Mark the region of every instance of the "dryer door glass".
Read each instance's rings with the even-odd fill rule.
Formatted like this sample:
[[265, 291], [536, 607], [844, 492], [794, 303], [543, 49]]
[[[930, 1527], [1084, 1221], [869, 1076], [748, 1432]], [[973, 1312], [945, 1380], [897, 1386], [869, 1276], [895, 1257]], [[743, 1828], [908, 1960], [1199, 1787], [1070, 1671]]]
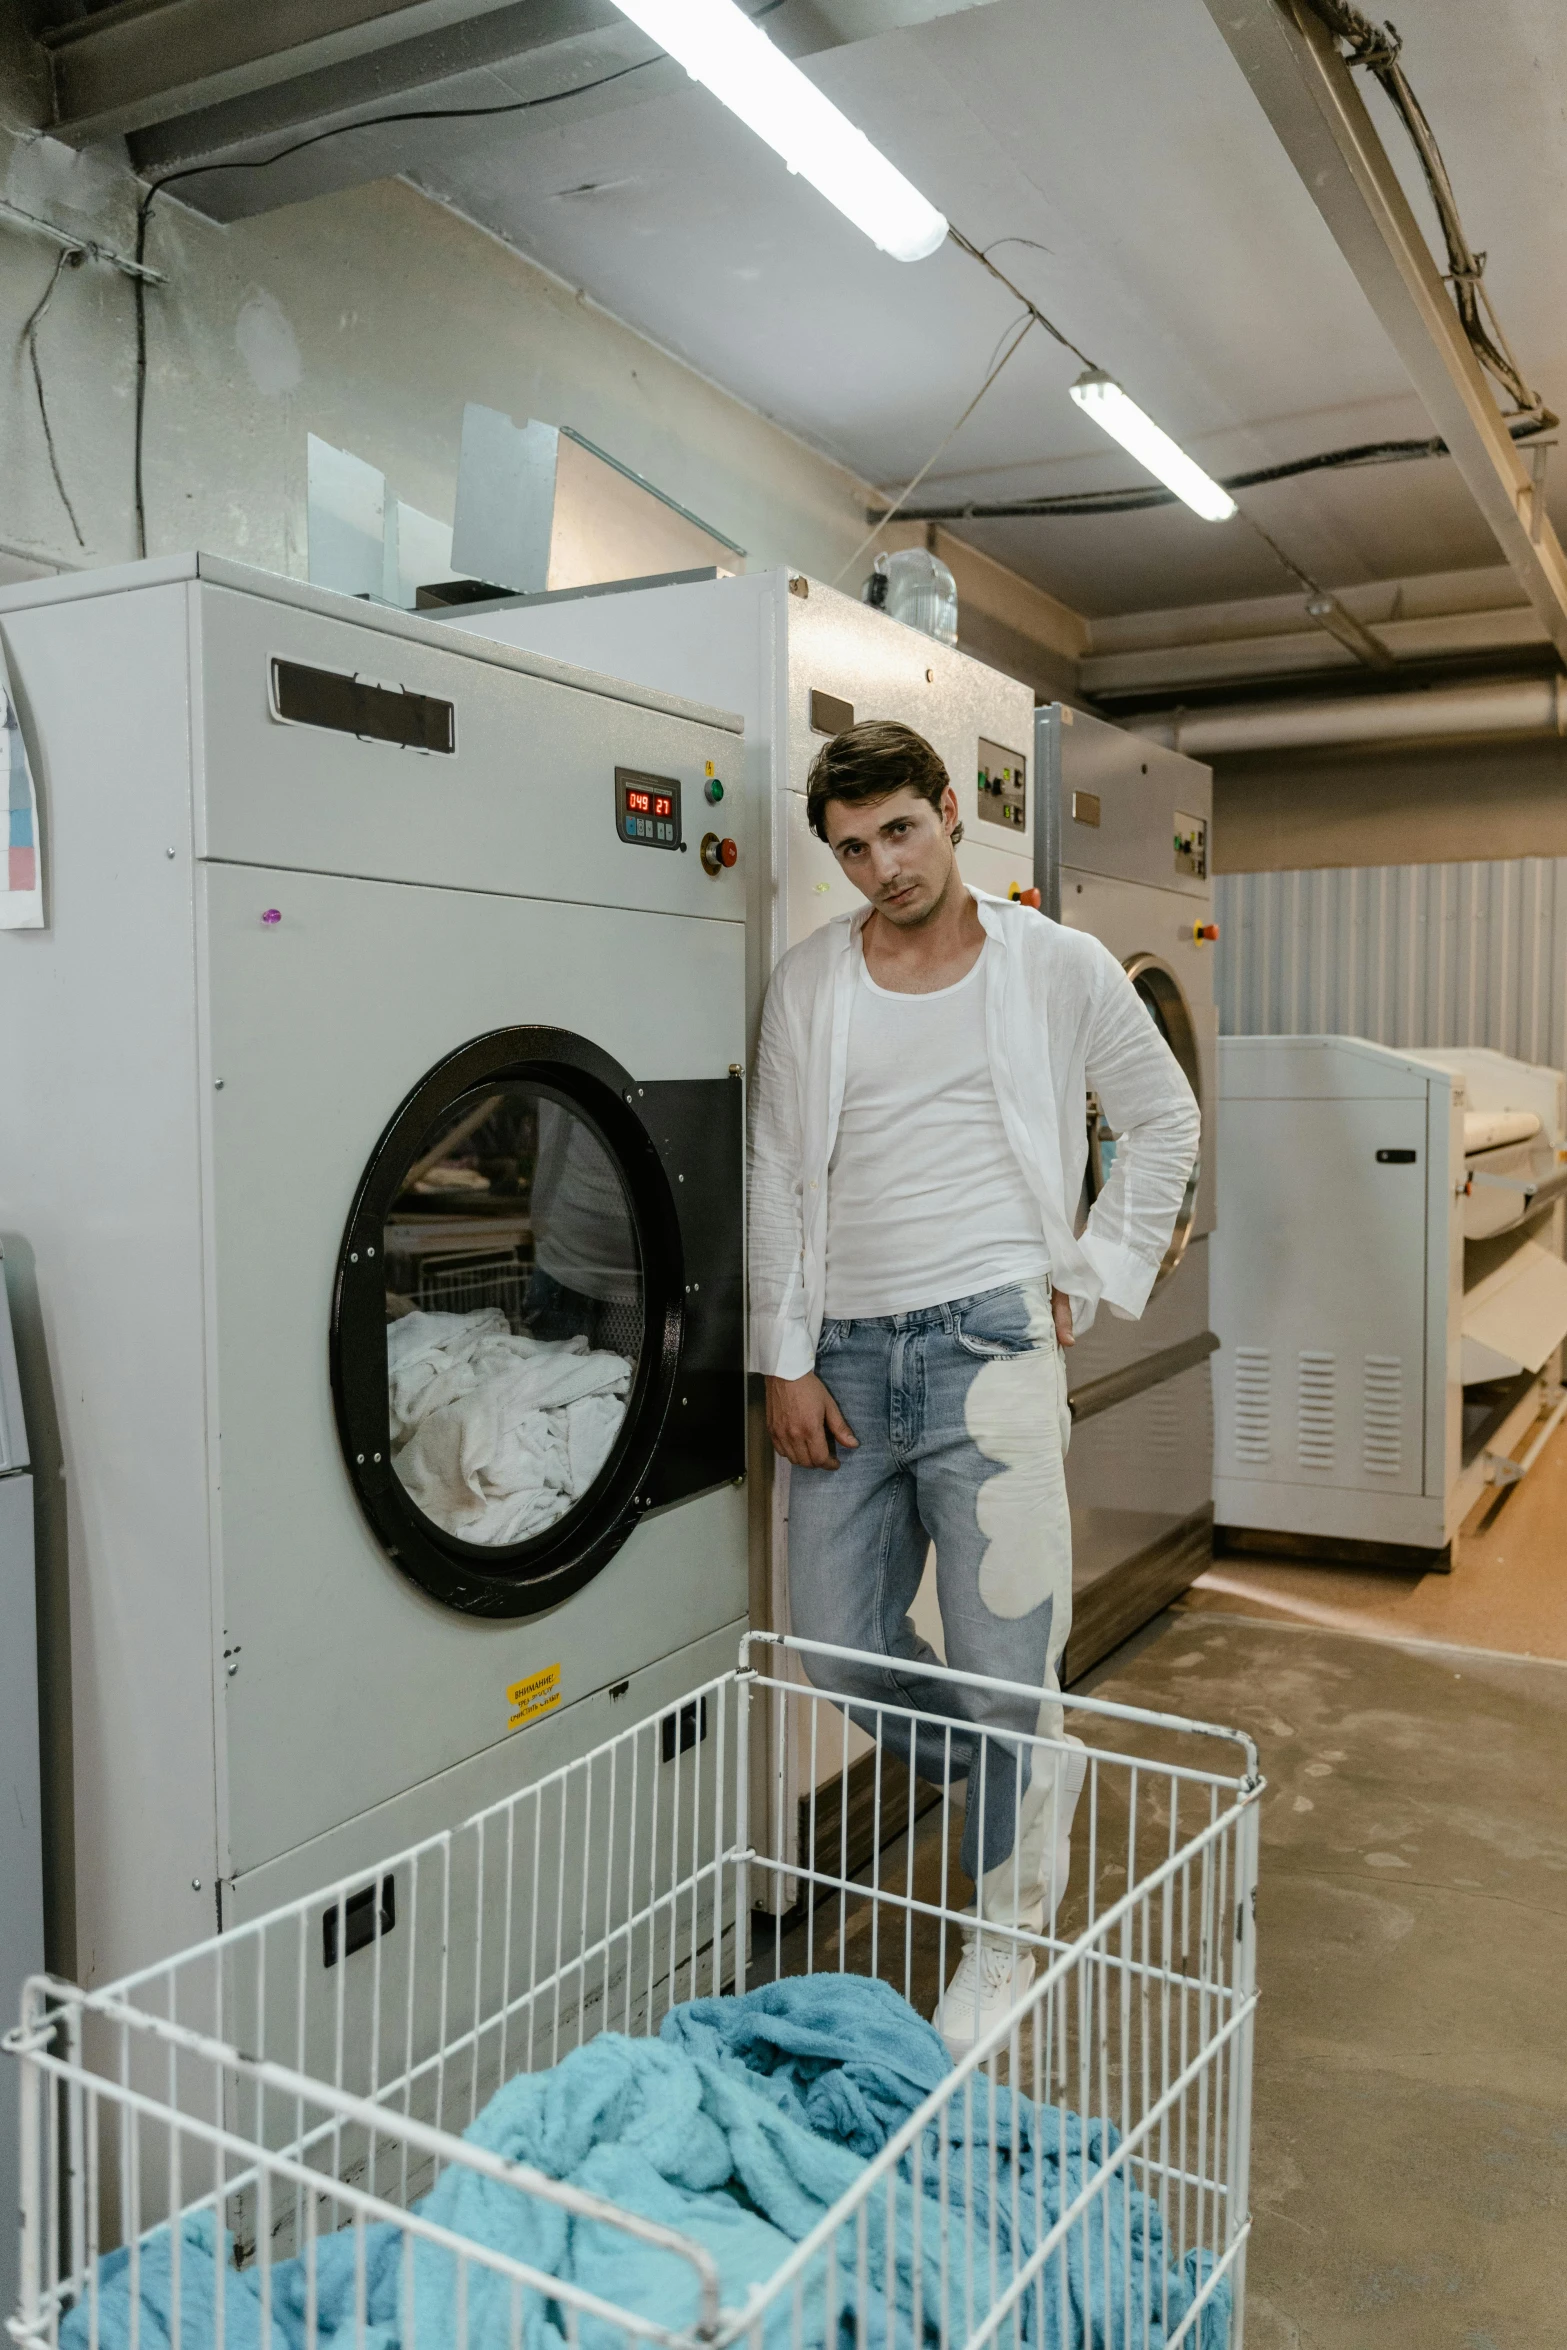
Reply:
[[413, 1148], [385, 1212], [383, 1248], [391, 1466], [405, 1494], [431, 1526], [465, 1543], [508, 1550], [542, 1536], [591, 1492], [615, 1452], [635, 1384], [645, 1325], [644, 1277], [634, 1209], [616, 1160], [586, 1110], [547, 1084], [516, 1077], [485, 1084], [451, 1104]]
[[[1185, 1075], [1195, 1097], [1201, 1101], [1201, 1073], [1195, 1025], [1177, 976], [1161, 958], [1146, 953], [1133, 956], [1125, 966], [1137, 995]], [[1108, 1182], [1114, 1162], [1118, 1139], [1101, 1113], [1096, 1098], [1090, 1097], [1088, 1124], [1089, 1151], [1085, 1181], [1084, 1214]], [[1174, 1271], [1184, 1254], [1194, 1220], [1201, 1159], [1193, 1165], [1158, 1277], [1162, 1281]]]

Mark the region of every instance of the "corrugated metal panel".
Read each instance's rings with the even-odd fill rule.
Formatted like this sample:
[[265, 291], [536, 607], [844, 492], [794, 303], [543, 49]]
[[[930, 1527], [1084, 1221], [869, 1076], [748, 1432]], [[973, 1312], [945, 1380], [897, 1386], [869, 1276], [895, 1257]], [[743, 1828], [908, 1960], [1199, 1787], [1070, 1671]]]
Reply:
[[1567, 1065], [1567, 859], [1524, 860], [1228, 875], [1216, 880], [1215, 911], [1221, 928], [1216, 976], [1221, 1032], [1228, 1034], [1350, 1034], [1395, 1047], [1479, 1045], [1559, 1069]]

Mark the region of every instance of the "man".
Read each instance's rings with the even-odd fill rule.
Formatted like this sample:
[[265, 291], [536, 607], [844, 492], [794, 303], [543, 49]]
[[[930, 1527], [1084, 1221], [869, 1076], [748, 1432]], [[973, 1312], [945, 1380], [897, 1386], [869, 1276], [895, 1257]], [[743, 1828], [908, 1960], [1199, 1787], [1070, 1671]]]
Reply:
[[[1135, 1318], [1149, 1296], [1195, 1161], [1200, 1119], [1184, 1076], [1112, 954], [1029, 908], [973, 891], [959, 877], [957, 800], [938, 754], [908, 727], [870, 721], [832, 739], [808, 777], [808, 819], [868, 903], [798, 944], [779, 964], [765, 1002], [752, 1096], [751, 1268], [753, 1367], [766, 1374], [768, 1431], [789, 1472], [789, 1588], [795, 1634], [888, 1658], [888, 1669], [819, 1663], [820, 1679], [846, 1696], [944, 1715], [957, 1727], [920, 1735], [914, 1764], [923, 1776], [967, 1778], [963, 1865], [976, 1884], [976, 1923], [935, 2019], [955, 2056], [1024, 1996], [1035, 1971], [1027, 1944], [1060, 1900], [1083, 1754], [1074, 1740], [1035, 1764], [1018, 1737], [1062, 1735], [1058, 1674], [1072, 1612], [1064, 1350], [1102, 1301]], [[1038, 1703], [899, 1674], [898, 1660], [935, 1660], [908, 1617], [932, 1541], [948, 1666], [1038, 1690]], [[1073, 1230], [1085, 1172], [1089, 1088], [1120, 1138], [1112, 1172], [1079, 1237]], [[908, 1760], [908, 1725], [882, 1715], [882, 1739]]]

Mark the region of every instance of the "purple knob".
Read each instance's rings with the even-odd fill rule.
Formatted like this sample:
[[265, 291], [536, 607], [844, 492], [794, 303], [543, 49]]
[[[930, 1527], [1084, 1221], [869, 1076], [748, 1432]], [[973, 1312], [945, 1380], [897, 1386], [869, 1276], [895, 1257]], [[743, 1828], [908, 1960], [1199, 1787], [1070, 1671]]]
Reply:
[[261, 918], [265, 925], [277, 925], [282, 919], [280, 909], [270, 908], [263, 912]]

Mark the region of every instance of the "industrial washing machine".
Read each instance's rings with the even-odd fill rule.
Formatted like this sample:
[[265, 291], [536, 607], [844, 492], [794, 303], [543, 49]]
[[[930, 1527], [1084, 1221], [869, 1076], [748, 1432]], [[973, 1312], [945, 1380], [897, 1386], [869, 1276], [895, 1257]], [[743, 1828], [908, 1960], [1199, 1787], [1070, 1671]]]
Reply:
[[[965, 832], [958, 859], [968, 881], [999, 896], [1020, 895], [1036, 887], [1034, 807], [1029, 778], [1032, 690], [850, 596], [785, 568], [737, 577], [699, 574], [606, 589], [568, 590], [453, 608], [443, 615], [452, 626], [740, 712], [745, 726], [747, 796], [755, 817], [750, 978], [754, 1021], [771, 971], [786, 950], [823, 923], [862, 901], [807, 823], [805, 793], [810, 762], [827, 739], [862, 719], [896, 719], [920, 732], [940, 753], [952, 779]], [[714, 821], [723, 827], [731, 802], [715, 805]]]
[[[1211, 772], [1194, 761], [1057, 703], [1036, 714], [1035, 767], [1041, 805], [1041, 886], [1045, 907], [1067, 925], [1093, 933], [1117, 955], [1192, 1086], [1204, 1120], [1200, 1153], [1163, 1267], [1141, 1319], [1130, 1322], [1104, 1307], [1068, 1356], [1073, 1432], [1066, 1466], [1074, 1544], [1074, 1613], [1065, 1674], [1075, 1680], [1188, 1586], [1211, 1561], [1214, 1510], [1209, 1241], [1215, 1222], [1216, 1022], [1210, 870]], [[1088, 1170], [1082, 1216], [1113, 1163], [1116, 1141], [1091, 1100]]]
[[[451, 610], [449, 625], [736, 710], [744, 716], [748, 815], [756, 850], [750, 862], [750, 1011], [753, 1033], [769, 975], [783, 953], [814, 929], [863, 902], [807, 821], [805, 791], [810, 764], [824, 741], [862, 719], [897, 719], [921, 733], [940, 753], [956, 791], [965, 836], [957, 852], [961, 872], [977, 888], [1039, 904], [1044, 837], [1031, 770], [1032, 690], [850, 596], [786, 568], [738, 577], [704, 575], [515, 598]], [[757, 1621], [787, 1631], [787, 1477], [779, 1474], [756, 1411], [752, 1428], [754, 1573], [753, 1611]], [[824, 1727], [816, 1759], [823, 1784], [812, 1815], [818, 1842], [838, 1838], [843, 1755]], [[798, 1780], [804, 1759], [792, 1751], [780, 1757], [783, 1818], [792, 1823], [810, 1809], [810, 1790]], [[912, 1613], [922, 1634], [942, 1651], [934, 1575], [928, 1572]], [[850, 1730], [847, 1762], [868, 1756], [869, 1740]], [[712, 802], [713, 824], [729, 828], [730, 797]], [[850, 1777], [850, 1810], [860, 1803], [859, 1782]]]
[[[87, 1985], [117, 1976], [453, 1824], [730, 1665], [748, 1612], [742, 1261], [745, 873], [702, 851], [706, 784], [739, 776], [739, 720], [204, 556], [25, 585], [0, 594], [0, 644], [42, 810], [45, 927], [5, 933], [3, 1228], [25, 1237], [42, 1348], [23, 1372], [42, 1456], [39, 1540], [70, 1658], [44, 1690], [56, 1810], [75, 1824], [49, 1957]], [[396, 1928], [387, 1891], [348, 1903], [346, 1947]], [[675, 1764], [706, 1726], [675, 1715], [664, 1759]]]

